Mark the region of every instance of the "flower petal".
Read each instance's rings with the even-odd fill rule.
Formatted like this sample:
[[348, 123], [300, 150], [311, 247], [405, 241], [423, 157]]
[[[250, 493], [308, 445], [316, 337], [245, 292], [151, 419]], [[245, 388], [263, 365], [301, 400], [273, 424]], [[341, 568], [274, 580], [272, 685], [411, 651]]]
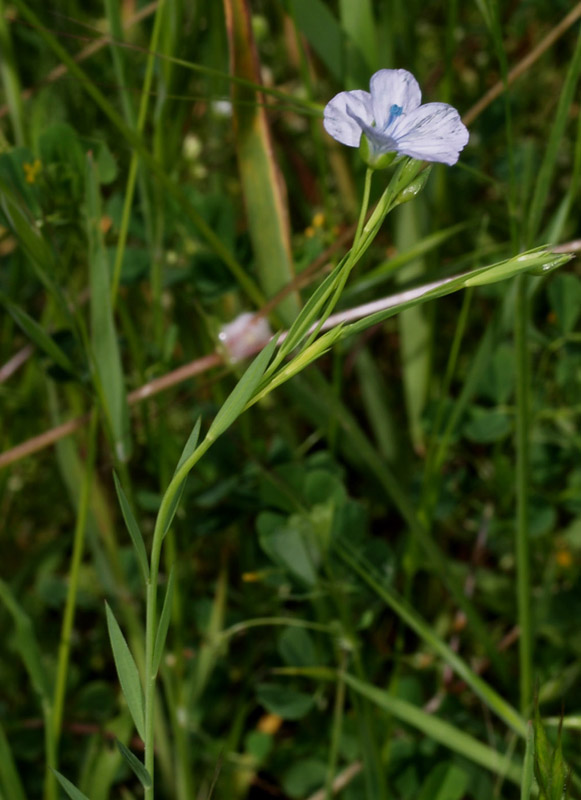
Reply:
[[[333, 97], [325, 107], [323, 124], [327, 132], [340, 143], [353, 147], [359, 147], [361, 135], [361, 128], [357, 120], [362, 120], [366, 125], [371, 125], [373, 121], [373, 116], [371, 96], [368, 92], [360, 90], [342, 92]], [[347, 113], [347, 109], [351, 111], [351, 115]]]
[[443, 103], [428, 103], [407, 114], [399, 116], [390, 128], [390, 134], [396, 140], [398, 152], [414, 158], [440, 162], [452, 165], [458, 161], [459, 153], [469, 141], [468, 130], [462, 122], [458, 111], [450, 105]]
[[404, 114], [414, 110], [421, 104], [421, 91], [418, 83], [411, 73], [403, 69], [382, 69], [375, 73], [370, 79], [370, 90], [372, 99], [373, 115], [378, 128], [384, 130], [390, 118], [392, 106], [398, 106]]

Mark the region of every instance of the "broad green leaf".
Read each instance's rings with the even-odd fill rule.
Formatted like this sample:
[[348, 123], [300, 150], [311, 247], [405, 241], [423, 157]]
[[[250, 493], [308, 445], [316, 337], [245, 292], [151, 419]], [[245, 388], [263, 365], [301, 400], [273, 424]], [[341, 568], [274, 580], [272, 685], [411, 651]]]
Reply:
[[302, 718], [310, 711], [314, 704], [313, 697], [310, 695], [290, 688], [284, 685], [263, 683], [258, 685], [257, 690], [257, 696], [258, 700], [268, 711], [288, 720], [297, 720]]
[[116, 491], [124, 519], [133, 544], [135, 553], [143, 575], [145, 583], [149, 578], [149, 568], [146, 550], [140, 528], [133, 514], [131, 507], [116, 473], [113, 474]]
[[145, 737], [144, 703], [142, 686], [136, 664], [121, 630], [107, 602], [106, 611], [107, 624], [116, 667], [123, 694], [139, 735], [144, 741]]
[[144, 788], [147, 789], [152, 786], [152, 781], [149, 773], [142, 762], [134, 755], [132, 751], [123, 744], [118, 738], [114, 740], [119, 751], [138, 779]]
[[95, 167], [90, 153], [87, 157], [86, 172], [86, 205], [90, 276], [91, 341], [98, 378], [98, 388], [113, 435], [117, 456], [122, 461], [126, 461], [130, 454], [129, 414], [125, 389], [119, 344], [116, 332], [111, 301], [108, 256], [100, 226], [101, 216], [100, 191]]
[[205, 440], [214, 441], [227, 430], [240, 415], [253, 396], [269, 363], [275, 348], [277, 338], [275, 335], [251, 363], [219, 411], [210, 427]]
[[[262, 99], [255, 91], [232, 83], [233, 123], [239, 170], [247, 215], [248, 224], [260, 285], [267, 298], [273, 296], [292, 280], [294, 273], [290, 244], [289, 217], [281, 174], [276, 163], [269, 125]], [[224, 0], [224, 5], [232, 74], [260, 83], [258, 55], [253, 38], [249, 0]], [[299, 295], [294, 291], [279, 304], [278, 309], [284, 322], [288, 325], [295, 319], [299, 308]]]
[[464, 797], [469, 781], [469, 776], [467, 772], [458, 765], [452, 762], [441, 762], [432, 770], [422, 785], [421, 792], [416, 800], [460, 800]]
[[58, 781], [71, 800], [91, 800], [87, 796], [72, 784], [69, 780], [56, 770], [53, 771]]
[[493, 409], [484, 408], [479, 406], [475, 406], [470, 410], [471, 418], [466, 424], [463, 429], [464, 435], [471, 441], [479, 443], [491, 443], [503, 440], [511, 431], [513, 426], [512, 416], [507, 413]]
[[171, 619], [175, 572], [173, 565], [169, 575], [168, 582], [155, 640], [153, 658], [153, 676], [157, 675], [165, 647], [169, 625]]
[[299, 800], [308, 797], [319, 787], [324, 784], [327, 776], [328, 766], [322, 759], [312, 758], [303, 758], [290, 766], [284, 773], [282, 779], [282, 784], [285, 794], [292, 798]]
[[317, 662], [317, 658], [315, 646], [312, 636], [308, 631], [302, 628], [287, 628], [280, 634], [278, 642], [278, 650], [285, 664], [289, 666], [311, 666]]
[[34, 344], [45, 353], [57, 364], [63, 369], [72, 374], [75, 372], [74, 366], [68, 357], [51, 336], [47, 334], [43, 327], [37, 323], [34, 319], [10, 300], [7, 296], [0, 292], [0, 301], [5, 307], [19, 326]]
[[1, 789], [10, 800], [26, 800], [26, 796], [21, 781], [4, 728], [0, 722], [0, 785]]
[[[174, 476], [195, 451], [198, 443], [201, 424], [201, 417], [199, 417], [196, 422], [183, 450], [175, 470]], [[174, 496], [167, 513], [164, 530], [164, 537], [170, 527], [182, 497], [187, 478], [186, 476]]]
[[259, 515], [257, 523], [260, 545], [274, 563], [283, 567], [293, 576], [303, 584], [310, 587], [314, 586], [317, 580], [317, 573], [321, 560], [321, 554], [316, 542], [312, 524], [308, 517], [298, 514], [291, 515], [288, 519], [269, 512], [264, 512]]

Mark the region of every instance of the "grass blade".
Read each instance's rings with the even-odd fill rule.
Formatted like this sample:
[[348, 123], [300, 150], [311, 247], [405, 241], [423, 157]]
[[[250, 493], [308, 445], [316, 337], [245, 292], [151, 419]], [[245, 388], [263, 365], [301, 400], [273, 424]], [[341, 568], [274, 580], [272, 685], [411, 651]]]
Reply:
[[53, 770], [55, 776], [60, 784], [71, 800], [89, 800], [89, 798], [82, 792], [70, 781], [59, 772], [57, 770]]
[[525, 721], [500, 695], [471, 669], [433, 630], [431, 626], [420, 616], [410, 604], [391, 587], [387, 586], [374, 575], [373, 565], [352, 550], [344, 541], [338, 545], [339, 555], [389, 606], [394, 612], [443, 658], [459, 677], [463, 679], [493, 712], [518, 734], [524, 737], [527, 730]]
[[[193, 429], [183, 450], [176, 468], [174, 474], [178, 472], [181, 467], [194, 452], [196, 449], [198, 442], [201, 424], [201, 416], [195, 424]], [[182, 497], [187, 477], [182, 482], [179, 488], [173, 497], [167, 513], [164, 530], [164, 537], [170, 527]]]
[[[239, 169], [246, 208], [249, 228], [260, 285], [267, 298], [273, 296], [293, 278], [288, 212], [282, 179], [275, 159], [270, 130], [262, 96], [237, 84], [232, 84], [233, 118]], [[252, 32], [250, 7], [247, 0], [224, 0], [232, 74], [258, 83], [260, 79], [258, 57]], [[286, 297], [279, 307], [281, 317], [287, 325], [293, 321], [299, 310], [299, 295], [295, 292]]]
[[11, 749], [2, 724], [0, 722], [0, 786], [6, 796], [13, 800], [26, 800], [26, 796], [14, 760]]
[[75, 370], [69, 358], [50, 335], [48, 335], [42, 326], [1, 292], [0, 293], [0, 301], [11, 315], [15, 321], [23, 331], [36, 346], [45, 353], [57, 364], [63, 369], [69, 373], [74, 374]]
[[240, 380], [237, 384], [220, 409], [208, 431], [206, 441], [213, 441], [223, 434], [238, 417], [252, 398], [268, 366], [276, 345], [277, 338], [275, 335], [251, 363]]
[[175, 580], [175, 570], [173, 566], [170, 573], [162, 610], [160, 617], [154, 645], [153, 664], [153, 675], [157, 676], [164, 650], [172, 612], [173, 595]]
[[42, 701], [45, 709], [50, 708], [50, 699], [51, 695], [46, 671], [31, 620], [22, 608], [14, 596], [10, 588], [4, 581], [0, 579], [0, 599], [11, 615], [16, 629], [15, 645], [24, 664], [32, 684]]
[[133, 514], [131, 507], [116, 473], [114, 471], [113, 475], [115, 486], [119, 502], [124, 519], [133, 544], [135, 553], [143, 575], [145, 583], [149, 578], [149, 568], [146, 550], [140, 528]]
[[538, 175], [527, 221], [527, 243], [532, 245], [537, 235], [543, 211], [546, 204], [563, 134], [569, 118], [571, 106], [575, 98], [575, 89], [581, 73], [581, 32], [577, 40], [577, 44], [566, 76], [548, 141]]
[[135, 662], [120, 628], [107, 602], [106, 609], [107, 624], [115, 663], [122, 691], [136, 728], [139, 735], [144, 739], [145, 726], [144, 721], [144, 705], [143, 692], [139, 675]]
[[151, 788], [152, 782], [150, 775], [141, 761], [134, 755], [132, 751], [123, 744], [119, 739], [115, 739], [116, 746], [121, 754], [144, 788], [147, 789]]
[[122, 368], [120, 350], [115, 328], [111, 298], [108, 258], [100, 226], [101, 214], [101, 203], [96, 168], [89, 153], [86, 166], [86, 182], [87, 226], [89, 249], [91, 325], [91, 339], [104, 409], [110, 425], [115, 445], [117, 458], [121, 461], [126, 461], [130, 455], [129, 415]]

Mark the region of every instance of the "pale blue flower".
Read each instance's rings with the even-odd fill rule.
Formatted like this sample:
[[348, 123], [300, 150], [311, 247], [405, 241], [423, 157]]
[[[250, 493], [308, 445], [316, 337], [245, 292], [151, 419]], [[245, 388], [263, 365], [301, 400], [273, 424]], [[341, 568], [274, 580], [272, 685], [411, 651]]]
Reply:
[[324, 127], [331, 136], [341, 143], [351, 147], [359, 147], [363, 132], [367, 140], [370, 162], [375, 163], [382, 156], [389, 153], [403, 154], [417, 159], [454, 165], [457, 161], [460, 152], [468, 142], [469, 134], [456, 109], [446, 103], [428, 103], [421, 106], [421, 91], [414, 75], [403, 69], [382, 69], [375, 73], [370, 79], [370, 93], [363, 90], [344, 91], [338, 94], [326, 105], [324, 113]]

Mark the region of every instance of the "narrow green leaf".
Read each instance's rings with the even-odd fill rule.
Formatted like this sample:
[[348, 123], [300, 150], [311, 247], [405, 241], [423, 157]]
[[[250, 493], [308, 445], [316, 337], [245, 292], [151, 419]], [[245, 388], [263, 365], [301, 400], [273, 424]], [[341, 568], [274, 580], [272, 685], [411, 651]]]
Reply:
[[551, 764], [551, 786], [548, 800], [562, 800], [564, 790], [567, 780], [567, 768], [563, 758], [562, 745], [562, 723], [559, 727], [557, 742], [552, 755]]
[[75, 371], [72, 363], [62, 349], [58, 346], [53, 338], [47, 334], [43, 327], [37, 323], [34, 319], [10, 300], [7, 296], [0, 292], [0, 301], [5, 307], [19, 326], [34, 344], [45, 353], [57, 364], [65, 370], [71, 373]]
[[45, 707], [50, 707], [52, 694], [48, 682], [47, 672], [42, 660], [41, 654], [31, 620], [21, 607], [8, 585], [0, 579], [0, 598], [11, 615], [16, 628], [15, 645], [22, 660], [34, 688], [40, 697]]
[[13, 233], [30, 259], [35, 269], [40, 269], [38, 276], [47, 289], [51, 284], [49, 276], [52, 272], [54, 264], [54, 258], [50, 247], [39, 230], [22, 207], [10, 186], [4, 179], [0, 177], [0, 206]]
[[434, 631], [432, 627], [415, 609], [411, 604], [392, 587], [387, 585], [376, 574], [372, 564], [353, 549], [346, 540], [337, 543], [338, 554], [389, 606], [401, 619], [438, 653], [441, 658], [461, 677], [492, 711], [520, 736], [526, 736], [526, 723], [513, 707], [508, 703], [487, 683], [470, 668], [467, 663], [450, 648]]
[[527, 229], [528, 243], [532, 244], [537, 234], [542, 214], [549, 195], [551, 182], [561, 146], [561, 142], [570, 114], [570, 110], [575, 97], [575, 89], [581, 73], [581, 32], [577, 40], [577, 44], [566, 75], [561, 94], [540, 168], [529, 212]]
[[134, 516], [117, 474], [114, 471], [113, 475], [116, 491], [124, 519], [133, 544], [137, 559], [141, 569], [145, 583], [149, 578], [149, 568], [146, 550], [140, 528]]
[[177, 465], [175, 472], [177, 472], [180, 468], [194, 452], [198, 443], [201, 425], [201, 417], [198, 417], [190, 435], [184, 447]]
[[277, 338], [275, 335], [257, 356], [249, 366], [217, 414], [206, 436], [207, 440], [214, 441], [227, 430], [240, 415], [255, 392], [269, 363], [276, 346]]
[[344, 84], [345, 61], [344, 34], [336, 18], [327, 6], [320, 0], [290, 0], [291, 7], [298, 26], [323, 63], [338, 82]]
[[108, 629], [116, 667], [123, 694], [139, 735], [145, 740], [144, 707], [143, 692], [139, 675], [135, 662], [120, 628], [107, 602], [106, 605], [106, 613]]
[[534, 776], [534, 752], [535, 746], [533, 724], [529, 721], [527, 728], [526, 746], [521, 785], [521, 791], [520, 800], [530, 800]]
[[[201, 424], [201, 417], [199, 417], [195, 424], [183, 450], [175, 470], [174, 475], [195, 451], [198, 443]], [[170, 527], [181, 500], [187, 479], [186, 476], [173, 498], [167, 513], [163, 536], [165, 536]]]
[[[277, 163], [262, 95], [238, 84], [232, 84], [233, 125], [240, 177], [247, 215], [249, 232], [255, 257], [256, 269], [262, 290], [267, 297], [273, 296], [292, 280], [294, 273], [290, 242], [289, 215], [283, 181]], [[230, 54], [231, 72], [236, 76], [259, 83], [260, 79], [259, 55], [253, 37], [249, 0], [224, 0], [224, 6]], [[295, 290], [281, 302], [278, 309], [285, 324], [290, 325], [297, 315], [300, 305], [299, 295]]]
[[151, 788], [152, 784], [151, 776], [141, 761], [135, 756], [133, 752], [122, 743], [119, 739], [115, 739], [115, 741], [117, 748], [140, 782], [145, 789]]
[[509, 259], [462, 274], [447, 278], [397, 294], [389, 298], [385, 298], [385, 305], [383, 309], [372, 313], [356, 322], [344, 326], [342, 336], [344, 338], [357, 334], [415, 305], [442, 297], [468, 287], [490, 284], [507, 279], [523, 272], [532, 272], [536, 274], [546, 274], [566, 264], [573, 258], [575, 254], [555, 254], [543, 248], [536, 248]]
[[12, 753], [11, 749], [2, 724], [0, 722], [0, 785], [7, 797], [11, 800], [26, 800], [26, 796], [18, 772]]
[[111, 298], [108, 257], [100, 226], [101, 212], [100, 189], [96, 170], [90, 153], [86, 165], [86, 206], [90, 272], [91, 340], [98, 377], [100, 394], [114, 439], [117, 456], [121, 461], [126, 461], [130, 454], [129, 415], [122, 368], [120, 350], [115, 327]]
[[551, 762], [551, 747], [542, 723], [538, 707], [538, 698], [535, 701], [535, 710], [533, 722], [534, 730], [534, 773], [539, 787], [544, 794], [548, 795], [550, 784]]
[[58, 781], [71, 800], [90, 800], [87, 796], [72, 784], [69, 780], [56, 770], [53, 771]]
[[[376, 687], [348, 673], [342, 673], [342, 677], [347, 685], [353, 690], [402, 722], [418, 730], [432, 740], [496, 774], [504, 776], [513, 783], [520, 785], [521, 773], [521, 765], [511, 760], [504, 754], [499, 752], [475, 739], [463, 730], [445, 721], [409, 702], [395, 696], [388, 691]], [[336, 671], [326, 667], [299, 667], [276, 669], [278, 675], [298, 675], [311, 677], [317, 680], [336, 681], [338, 677]]]
[[172, 566], [169, 576], [168, 582], [155, 640], [153, 659], [153, 675], [157, 676], [164, 650], [170, 621], [171, 619], [174, 586], [175, 574], [175, 568]]

